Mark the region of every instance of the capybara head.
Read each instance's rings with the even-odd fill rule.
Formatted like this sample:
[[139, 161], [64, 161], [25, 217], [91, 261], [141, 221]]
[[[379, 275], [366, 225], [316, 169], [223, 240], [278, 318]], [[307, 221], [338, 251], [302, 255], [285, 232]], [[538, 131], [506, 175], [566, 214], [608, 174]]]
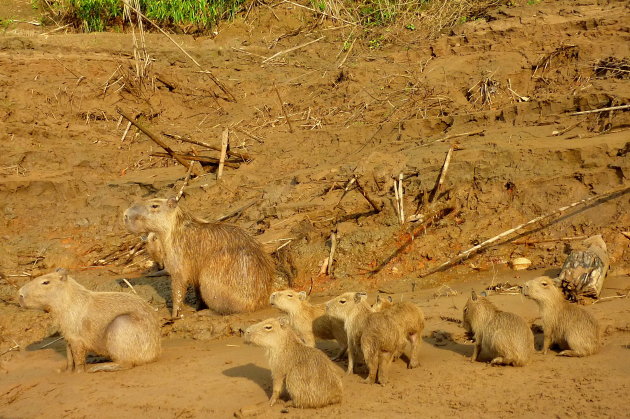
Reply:
[[342, 320], [346, 320], [359, 304], [363, 303], [367, 298], [367, 294], [364, 292], [347, 292], [326, 302], [326, 313], [332, 317]]
[[303, 291], [299, 292], [289, 289], [286, 290], [273, 292], [270, 297], [269, 301], [270, 305], [274, 306], [281, 310], [286, 312], [291, 311], [295, 308], [299, 306], [301, 301], [307, 300], [307, 294]]
[[546, 276], [542, 276], [528, 281], [523, 285], [522, 292], [523, 295], [537, 301], [552, 301], [558, 299], [558, 298], [563, 299], [561, 292], [556, 286], [552, 278]]
[[270, 318], [249, 327], [245, 330], [244, 337], [245, 343], [252, 344], [267, 348], [277, 347], [281, 342], [286, 334], [289, 333], [289, 327], [287, 319], [283, 317], [278, 318]]
[[477, 305], [479, 300], [474, 290], [471, 292], [471, 296], [468, 300], [463, 310], [463, 321], [462, 326], [469, 334], [472, 333], [472, 328], [471, 324], [474, 314], [476, 304]]
[[382, 310], [387, 308], [393, 305], [393, 300], [392, 296], [385, 296], [381, 294], [378, 294], [376, 300], [375, 304], [372, 305], [372, 310], [376, 312], [382, 311]]
[[128, 230], [134, 233], [141, 233], [165, 231], [174, 224], [173, 219], [178, 211], [178, 203], [175, 198], [165, 199], [157, 199], [157, 198], [140, 202], [133, 205], [124, 212], [124, 223]]
[[20, 288], [18, 292], [18, 297], [19, 303], [22, 307], [34, 309], [39, 309], [48, 312], [56, 302], [61, 302], [64, 295], [67, 294], [69, 288], [67, 271], [59, 268], [57, 271], [43, 275], [33, 279]]

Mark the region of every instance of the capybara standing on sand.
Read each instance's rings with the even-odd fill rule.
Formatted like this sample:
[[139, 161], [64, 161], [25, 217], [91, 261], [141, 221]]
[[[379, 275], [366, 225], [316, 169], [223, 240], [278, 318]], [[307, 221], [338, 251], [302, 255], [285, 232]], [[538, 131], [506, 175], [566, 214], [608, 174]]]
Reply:
[[179, 208], [176, 199], [170, 199], [151, 199], [134, 205], [125, 211], [124, 218], [127, 228], [134, 233], [155, 233], [162, 244], [165, 268], [171, 276], [172, 284], [172, 316], [178, 317], [188, 285], [193, 285], [209, 308], [221, 314], [227, 314], [252, 311], [267, 304], [272, 284], [274, 268], [270, 258], [262, 249], [259, 243], [239, 227], [222, 223], [208, 222], [197, 218]]
[[408, 368], [416, 368], [419, 364], [419, 352], [421, 340], [421, 334], [424, 328], [424, 315], [421, 309], [413, 303], [404, 301], [394, 303], [391, 296], [384, 297], [379, 294], [376, 302], [372, 307], [373, 311], [386, 313], [395, 319], [396, 325], [400, 328], [401, 334], [410, 344], [410, 348]]
[[547, 353], [551, 345], [556, 344], [563, 350], [558, 355], [565, 356], [574, 356], [579, 357], [594, 354], [599, 348], [599, 325], [593, 315], [582, 308], [565, 300], [562, 293], [555, 285], [551, 278], [543, 276], [528, 281], [523, 285], [522, 293], [536, 302], [540, 310], [544, 334], [543, 353]]
[[293, 406], [301, 408], [314, 408], [339, 403], [342, 398], [342, 382], [332, 361], [320, 350], [303, 344], [289, 325], [287, 319], [276, 319], [272, 318], [253, 325], [246, 329], [244, 336], [245, 342], [257, 345], [266, 349], [272, 375], [273, 385], [272, 395], [269, 401], [273, 407], [285, 385]]
[[400, 356], [405, 346], [405, 336], [395, 317], [386, 312], [374, 312], [367, 315], [360, 339], [361, 348], [369, 373], [365, 381], [372, 384], [376, 382], [377, 377], [380, 384], [385, 385], [388, 380], [388, 375], [389, 369], [395, 357]]
[[474, 335], [475, 342], [474, 351], [470, 361], [477, 361], [480, 354], [485, 352], [491, 359], [491, 364], [522, 366], [528, 363], [534, 349], [534, 339], [532, 331], [523, 318], [513, 313], [501, 311], [485, 297], [478, 297], [473, 290], [463, 310], [463, 326], [466, 331]]
[[137, 296], [131, 294], [118, 292], [93, 292], [80, 285], [62, 269], [31, 280], [19, 290], [19, 304], [24, 307], [43, 310], [52, 314], [58, 322], [63, 336], [67, 343], [67, 370], [84, 371], [87, 352], [110, 358], [113, 362], [94, 366], [88, 371], [113, 371], [151, 362], [157, 359], [160, 353], [160, 326], [156, 313], [150, 305]]
[[361, 348], [361, 336], [368, 317], [372, 312], [370, 305], [366, 301], [368, 295], [364, 292], [347, 292], [326, 302], [326, 312], [329, 316], [343, 321], [347, 337], [348, 365], [347, 374], [353, 373], [354, 369], [354, 362], [362, 355]]
[[307, 294], [304, 292], [299, 292], [289, 289], [272, 293], [269, 300], [271, 305], [288, 314], [289, 323], [299, 337], [303, 340], [306, 345], [315, 347], [315, 338], [326, 340], [336, 340], [341, 349], [334, 359], [340, 359], [345, 353], [347, 349], [347, 338], [344, 326], [343, 321], [331, 317], [326, 314], [324, 304], [314, 305], [307, 300]]

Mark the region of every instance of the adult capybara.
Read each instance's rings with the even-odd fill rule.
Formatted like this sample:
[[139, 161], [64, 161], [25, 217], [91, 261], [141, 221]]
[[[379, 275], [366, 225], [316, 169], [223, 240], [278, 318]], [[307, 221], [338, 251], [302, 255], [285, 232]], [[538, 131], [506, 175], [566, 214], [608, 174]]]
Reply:
[[485, 297], [478, 297], [473, 291], [463, 310], [463, 326], [467, 332], [474, 333], [475, 345], [471, 361], [476, 361], [481, 353], [485, 352], [491, 359], [491, 364], [497, 364], [517, 366], [523, 366], [528, 363], [534, 350], [534, 339], [532, 331], [523, 318], [513, 313], [501, 311]]
[[563, 350], [558, 355], [565, 356], [574, 356], [579, 357], [591, 355], [599, 350], [599, 325], [593, 315], [581, 307], [566, 301], [561, 291], [555, 285], [551, 278], [544, 276], [527, 281], [523, 286], [522, 293], [537, 303], [539, 307], [542, 321], [544, 335], [543, 348], [543, 353], [547, 353], [551, 345], [556, 344]]
[[193, 285], [207, 306], [220, 314], [226, 314], [253, 311], [267, 304], [272, 284], [274, 269], [270, 257], [263, 250], [260, 244], [240, 227], [222, 223], [204, 221], [181, 209], [175, 199], [152, 199], [135, 204], [125, 211], [124, 216], [125, 224], [130, 231], [137, 233], [155, 233], [163, 247], [164, 265], [171, 276], [172, 284], [172, 317], [178, 317], [188, 285]]
[[67, 343], [67, 370], [85, 371], [85, 361], [88, 351], [109, 358], [112, 362], [94, 366], [88, 372], [119, 370], [151, 362], [157, 359], [161, 351], [160, 327], [155, 310], [151, 306], [136, 295], [118, 292], [93, 292], [80, 285], [62, 269], [31, 280], [19, 290], [19, 304], [24, 307], [43, 310], [52, 314], [58, 322], [62, 334]]
[[279, 397], [284, 386], [291, 398], [293, 406], [301, 408], [314, 408], [342, 402], [342, 382], [336, 370], [337, 368], [327, 356], [320, 350], [306, 345], [300, 340], [284, 318], [272, 318], [253, 325], [246, 329], [244, 336], [245, 342], [257, 345], [266, 349], [272, 375], [273, 389], [269, 404], [273, 406]]

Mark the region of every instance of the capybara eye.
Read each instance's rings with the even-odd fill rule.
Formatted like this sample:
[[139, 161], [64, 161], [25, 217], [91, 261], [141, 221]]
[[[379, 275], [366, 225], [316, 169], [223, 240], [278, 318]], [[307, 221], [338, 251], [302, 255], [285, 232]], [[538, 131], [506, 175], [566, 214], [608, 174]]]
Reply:
[[271, 325], [267, 325], [263, 328], [265, 328], [265, 330], [271, 330], [272, 328], [272, 326]]
[[44, 282], [43, 280], [42, 285], [47, 285], [51, 282], [47, 280], [45, 281]]
[[542, 287], [543, 286], [547, 286], [549, 284], [546, 282], [541, 282]]
[[339, 303], [341, 304], [345, 304], [346, 302], [346, 300], [344, 299], [342, 300], [340, 300]]
[[291, 298], [294, 296], [292, 294], [288, 294], [287, 297]]
[[159, 208], [159, 204], [153, 204], [152, 203], [151, 208], [155, 209]]

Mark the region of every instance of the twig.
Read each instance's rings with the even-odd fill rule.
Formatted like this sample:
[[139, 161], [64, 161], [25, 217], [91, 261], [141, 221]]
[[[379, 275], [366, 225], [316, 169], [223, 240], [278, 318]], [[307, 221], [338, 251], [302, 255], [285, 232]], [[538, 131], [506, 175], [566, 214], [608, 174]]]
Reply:
[[501, 233], [467, 250], [460, 253], [456, 256], [438, 266], [431, 269], [419, 275], [420, 278], [424, 277], [448, 267], [465, 259], [472, 254], [480, 251], [496, 241], [528, 226], [577, 206], [596, 200], [605, 198], [615, 194], [623, 195], [630, 192], [630, 187], [624, 185], [624, 187], [616, 189], [581, 200], [559, 208], [550, 212], [537, 217], [529, 221]]
[[286, 54], [293, 51], [307, 46], [311, 44], [319, 41], [325, 38], [325, 36], [321, 36], [321, 37], [314, 40], [309, 41], [305, 43], [279, 52], [269, 57], [268, 57], [262, 61], [263, 64], [282, 55]]
[[625, 104], [627, 105], [623, 105], [608, 107], [596, 109], [585, 111], [575, 112], [568, 115], [572, 115], [570, 116], [586, 114], [603, 112], [617, 110], [630, 109], [630, 104]]
[[43, 35], [48, 35], [61, 30], [70, 26], [70, 24], [66, 24], [66, 25], [58, 27], [50, 31], [40, 34], [40, 36]]
[[134, 293], [135, 294], [137, 295], [137, 293], [135, 289], [129, 282], [126, 278], [122, 278], [122, 280]]
[[199, 62], [194, 58], [166, 32], [158, 25], [151, 20], [146, 17], [143, 13], [134, 7], [129, 4], [128, 7], [135, 11], [139, 15], [157, 29], [164, 35], [179, 49], [198, 67], [202, 70], [201, 72], [208, 75], [213, 82], [228, 96], [231, 101], [237, 102], [236, 98], [233, 95], [210, 71], [203, 68]]
[[587, 118], [584, 118], [576, 123], [571, 125], [566, 128], [559, 131], [553, 131], [552, 134], [554, 136], [558, 136], [562, 135], [571, 130], [575, 128], [587, 120]]
[[241, 213], [247, 209], [260, 201], [260, 199], [255, 199], [247, 204], [232, 211], [224, 215], [217, 218], [216, 221], [220, 222], [230, 218], [236, 215]]
[[63, 336], [61, 336], [56, 339], [40, 347], [39, 349], [43, 349], [63, 339]]
[[309, 10], [315, 13], [322, 14], [320, 15], [326, 16], [335, 20], [338, 20], [347, 24], [355, 26], [359, 26], [356, 22], [352, 22], [339, 17], [334, 16], [322, 11], [312, 8], [293, 2], [293, 1], [286, 0], [283, 2], [291, 4], [295, 6]]
[[190, 178], [190, 177], [194, 163], [195, 162], [191, 162], [187, 171], [187, 173], [183, 183], [180, 189], [175, 198], [177, 202], [182, 198], [184, 191], [184, 190], [187, 185]]
[[336, 231], [332, 230], [330, 238], [331, 242], [330, 255], [329, 253], [328, 263], [326, 271], [327, 275], [332, 277], [333, 275], [333, 263], [335, 251], [336, 251], [337, 241]]
[[377, 203], [371, 198], [360, 184], [358, 180], [355, 175], [355, 182], [357, 186], [357, 188], [362, 195], [364, 197], [377, 213], [380, 213], [381, 209], [381, 206], [377, 205]]
[[229, 138], [229, 132], [228, 128], [225, 128], [222, 133], [221, 150], [217, 172], [216, 176], [217, 180], [221, 178], [223, 171], [228, 146]]
[[551, 239], [535, 240], [530, 241], [526, 240], [520, 241], [513, 241], [510, 243], [517, 245], [526, 245], [544, 243], [548, 243], [562, 241], [567, 241], [580, 240], [588, 238], [588, 236], [584, 235], [580, 236], [555, 238]]
[[16, 344], [16, 345], [1, 353], [0, 352], [0, 356], [2, 356], [12, 351], [18, 350], [20, 348], [19, 344]]
[[346, 195], [350, 188], [355, 182], [356, 184], [356, 177], [354, 177], [348, 181], [341, 196], [336, 204], [333, 208], [336, 208], [341, 202]]
[[[116, 111], [121, 115], [161, 147], [173, 158], [185, 167], [192, 165], [192, 162], [188, 162], [182, 158], [176, 153], [156, 135], [150, 131], [140, 123], [136, 121], [129, 115], [117, 106]], [[199, 171], [195, 171], [195, 175], [201, 175], [205, 173], [199, 173]]]
[[264, 139], [256, 136], [250, 133], [239, 127], [234, 127], [234, 129], [240, 132], [257, 141], [262, 144], [263, 142], [264, 144]]
[[[219, 162], [218, 158], [207, 156], [197, 156], [186, 154], [178, 153], [174, 153], [174, 155], [181, 159], [189, 161], [196, 161], [204, 163], [218, 166]], [[160, 152], [156, 152], [149, 155], [156, 157], [165, 157], [174, 158], [172, 154]], [[224, 162], [224, 167], [238, 168], [239, 164], [235, 162], [229, 162], [228, 161]]]
[[356, 41], [356, 38], [355, 38], [352, 43], [348, 49], [348, 50], [344, 57], [340, 62], [337, 67], [339, 69], [343, 66], [352, 50], [354, 45]]
[[403, 190], [402, 185], [403, 175], [401, 172], [398, 179], [394, 178], [394, 189], [396, 204], [396, 209], [399, 220], [402, 225], [405, 221], [404, 215], [403, 200]]
[[[121, 142], [125, 142], [124, 141], [132, 125], [132, 123], [130, 122], [128, 122], [127, 126], [121, 138]], [[122, 119], [122, 114], [121, 117]]]
[[[175, 134], [163, 133], [163, 135], [174, 138], [180, 141], [198, 145], [210, 149], [217, 151], [221, 151], [221, 147], [215, 146], [202, 141], [194, 140], [190, 138], [180, 136]], [[235, 157], [243, 160], [244, 161], [250, 161], [254, 159], [250, 154], [246, 153], [238, 152], [227, 150], [227, 155], [231, 157]]]
[[437, 142], [442, 142], [451, 139], [466, 136], [471, 136], [483, 134], [486, 130], [483, 129], [479, 130], [456, 134], [448, 135], [444, 137], [434, 140], [430, 141], [426, 143], [415, 146], [411, 148], [410, 149], [428, 146]]
[[428, 203], [433, 203], [437, 197], [444, 181], [447, 172], [449, 167], [450, 161], [454, 149], [452, 145], [448, 151], [445, 158], [443, 165], [430, 198]]
[[281, 106], [282, 111], [289, 127], [290, 134], [294, 132], [293, 131], [292, 125], [285, 109], [283, 101], [277, 88], [274, 83], [274, 89], [276, 93]]

